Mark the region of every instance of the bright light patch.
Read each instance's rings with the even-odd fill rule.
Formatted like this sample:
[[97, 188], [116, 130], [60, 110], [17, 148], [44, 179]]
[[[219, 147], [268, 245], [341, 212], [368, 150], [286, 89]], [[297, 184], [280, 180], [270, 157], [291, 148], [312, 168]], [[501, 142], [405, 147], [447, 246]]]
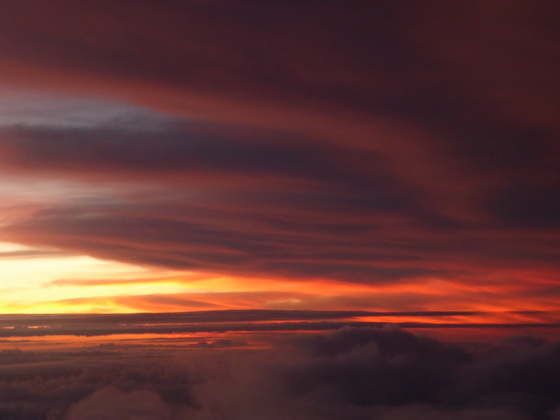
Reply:
[[[160, 270], [144, 268], [126, 264], [102, 260], [87, 256], [66, 254], [55, 250], [39, 249], [8, 243], [0, 243], [0, 290], [2, 297], [0, 301], [0, 313], [12, 313], [16, 308], [33, 311], [36, 305], [44, 306], [47, 302], [90, 296], [111, 296], [121, 294], [133, 295], [155, 293], [175, 293], [184, 291], [185, 287], [172, 282], [142, 282], [120, 285], [117, 280], [130, 279], [141, 279], [161, 275]], [[97, 287], [88, 286], [87, 281], [93, 279], [106, 279], [106, 285]], [[57, 286], [56, 281], [73, 280], [70, 286]], [[64, 311], [59, 306], [57, 311]], [[113, 279], [117, 284], [111, 285]], [[79, 284], [83, 280], [83, 285]]]

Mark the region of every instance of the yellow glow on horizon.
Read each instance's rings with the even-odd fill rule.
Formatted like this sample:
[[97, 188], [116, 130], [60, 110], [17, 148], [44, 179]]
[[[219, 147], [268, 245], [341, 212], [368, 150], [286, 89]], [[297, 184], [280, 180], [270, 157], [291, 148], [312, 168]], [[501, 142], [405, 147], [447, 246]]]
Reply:
[[[368, 284], [322, 279], [289, 279], [234, 276], [212, 273], [158, 269], [98, 259], [90, 256], [66, 254], [55, 250], [35, 249], [27, 246], [0, 242], [0, 313], [102, 313], [169, 312], [228, 309], [289, 309], [399, 311], [468, 311], [495, 312], [495, 319], [502, 318], [501, 312], [516, 310], [555, 310], [560, 303], [559, 299], [551, 297], [537, 301], [527, 302], [511, 285], [491, 284], [479, 291], [468, 284], [437, 278], [412, 279], [395, 282], [380, 282]], [[496, 297], [489, 303], [488, 293], [492, 293]], [[467, 316], [471, 321], [477, 317]]]
[[[142, 294], [157, 293], [176, 293], [185, 291], [185, 287], [172, 281], [142, 282], [145, 278], [161, 277], [161, 270], [145, 268], [137, 266], [104, 260], [82, 255], [70, 255], [42, 250], [38, 250], [18, 244], [0, 243], [0, 313], [27, 312], [59, 312], [64, 308], [54, 302], [76, 298]], [[105, 284], [95, 287], [87, 285], [89, 279], [103, 280]], [[139, 282], [123, 285], [118, 282], [135, 278]], [[92, 312], [87, 306], [79, 309]], [[64, 287], [64, 281], [70, 281], [70, 285]]]

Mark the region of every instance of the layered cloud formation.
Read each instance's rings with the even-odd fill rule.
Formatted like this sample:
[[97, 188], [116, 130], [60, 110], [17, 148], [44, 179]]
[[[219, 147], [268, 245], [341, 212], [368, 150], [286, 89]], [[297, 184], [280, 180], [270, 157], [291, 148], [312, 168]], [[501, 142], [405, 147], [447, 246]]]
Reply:
[[[348, 309], [387, 288], [404, 285], [380, 303], [358, 305], [360, 309], [417, 310], [554, 309], [558, 304], [559, 203], [558, 48], [554, 2], [515, 1], [503, 3], [469, 1], [453, 6], [438, 2], [368, 2], [349, 6], [338, 1], [285, 3], [277, 0], [260, 3], [179, 1], [130, 3], [119, 1], [85, 4], [62, 0], [52, 4], [33, 0], [2, 5], [2, 79], [8, 84], [0, 102], [0, 157], [3, 241], [28, 245], [43, 252], [63, 252], [157, 269], [236, 278], [235, 283], [315, 282], [317, 292], [338, 281], [372, 287], [369, 291], [333, 292], [328, 304], [305, 291], [290, 298], [275, 286], [264, 291], [278, 294], [279, 299], [250, 300], [246, 306], [263, 307], [283, 302], [284, 308]], [[223, 307], [219, 298], [200, 303], [211, 309]], [[133, 311], [150, 307], [137, 303]], [[170, 275], [159, 271], [154, 278]]]

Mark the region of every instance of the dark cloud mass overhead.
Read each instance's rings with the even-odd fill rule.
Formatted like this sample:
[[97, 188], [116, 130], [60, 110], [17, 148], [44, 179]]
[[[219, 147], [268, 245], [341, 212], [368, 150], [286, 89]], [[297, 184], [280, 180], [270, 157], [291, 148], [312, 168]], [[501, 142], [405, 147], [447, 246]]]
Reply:
[[30, 219], [8, 226], [7, 237], [21, 242], [40, 243], [130, 262], [254, 275], [329, 277], [361, 281], [379, 281], [421, 276], [453, 276], [453, 271], [524, 270], [540, 276], [542, 270], [557, 270], [558, 235], [556, 191], [560, 188], [557, 110], [558, 36], [552, 18], [557, 9], [553, 2], [465, 2], [455, 8], [443, 2], [357, 2], [349, 6], [340, 2], [256, 3], [230, 2], [141, 2], [132, 6], [120, 1], [88, 5], [62, 1], [48, 3], [30, 1], [4, 5], [2, 46], [7, 62], [1, 73], [6, 81], [83, 94], [113, 95], [176, 114], [176, 119], [147, 128], [132, 118], [129, 125], [110, 120], [85, 127], [47, 126], [16, 121], [2, 129], [1, 141], [3, 170], [25, 176], [63, 178], [89, 183], [123, 182], [160, 186], [161, 201], [151, 193], [127, 202], [94, 207], [74, 202], [70, 208], [53, 204]]
[[552, 19], [557, 8], [554, 2], [465, 2], [455, 7], [443, 2], [321, 2], [140, 2], [132, 6], [123, 1], [86, 4], [63, 1], [48, 3], [29, 1], [4, 5], [2, 46], [7, 62], [0, 74], [9, 82], [84, 94], [110, 95], [174, 113], [177, 117], [152, 128], [108, 120], [86, 127], [50, 126], [17, 122], [2, 129], [1, 143], [3, 170], [26, 176], [64, 178], [88, 183], [123, 182], [160, 186], [163, 203], [151, 194], [120, 203], [94, 207], [75, 202], [70, 208], [53, 204], [32, 218], [8, 227], [7, 237], [22, 242], [45, 244], [129, 262], [255, 275], [329, 277], [361, 281], [379, 281], [431, 275], [453, 276], [453, 271], [524, 270], [540, 276], [542, 270], [558, 270], [557, 192], [560, 187], [557, 110], [558, 34]]

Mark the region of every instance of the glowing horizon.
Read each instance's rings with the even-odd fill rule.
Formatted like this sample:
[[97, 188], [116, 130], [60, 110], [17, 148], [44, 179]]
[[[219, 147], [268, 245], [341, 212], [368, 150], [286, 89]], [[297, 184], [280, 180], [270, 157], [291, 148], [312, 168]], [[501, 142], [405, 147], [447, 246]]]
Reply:
[[[312, 7], [299, 16], [293, 37], [260, 27], [259, 38], [217, 5], [136, 6], [147, 26], [129, 25], [131, 16], [115, 5], [114, 15], [63, 1], [73, 21], [39, 5], [31, 14], [11, 5], [5, 12], [21, 18], [0, 19], [9, 35], [0, 76], [0, 313], [107, 313], [258, 309], [290, 310], [467, 311], [494, 314], [483, 322], [532, 320], [541, 322], [560, 305], [557, 207], [558, 163], [557, 125], [549, 92], [524, 87], [531, 73], [504, 27], [489, 28], [474, 19], [482, 32], [508, 52], [503, 59], [510, 69], [511, 85], [483, 66], [490, 54], [487, 45], [465, 46], [461, 37], [451, 37], [458, 47], [472, 52], [472, 56], [452, 53], [442, 39], [412, 27], [414, 43], [389, 22], [374, 27], [350, 10], [340, 10], [337, 5], [323, 6], [341, 18], [327, 24], [304, 16], [321, 12]], [[172, 21], [181, 16], [193, 33], [165, 32], [154, 22]], [[527, 39], [528, 50], [545, 51], [549, 44], [536, 33]], [[374, 33], [372, 45], [342, 23], [347, 21]], [[216, 15], [224, 25], [213, 25], [210, 38], [197, 22], [214, 22]], [[437, 18], [427, 18], [434, 32], [448, 33]], [[480, 81], [487, 79], [508, 93], [500, 94]], [[239, 15], [254, 7], [255, 16], [269, 16], [260, 6], [250, 6]], [[341, 45], [327, 42], [332, 27]], [[542, 109], [527, 106], [527, 91]], [[372, 47], [380, 61], [366, 61]], [[464, 19], [448, 9], [449, 19]], [[39, 38], [52, 47], [38, 48]], [[276, 19], [293, 19], [283, 12]]]

